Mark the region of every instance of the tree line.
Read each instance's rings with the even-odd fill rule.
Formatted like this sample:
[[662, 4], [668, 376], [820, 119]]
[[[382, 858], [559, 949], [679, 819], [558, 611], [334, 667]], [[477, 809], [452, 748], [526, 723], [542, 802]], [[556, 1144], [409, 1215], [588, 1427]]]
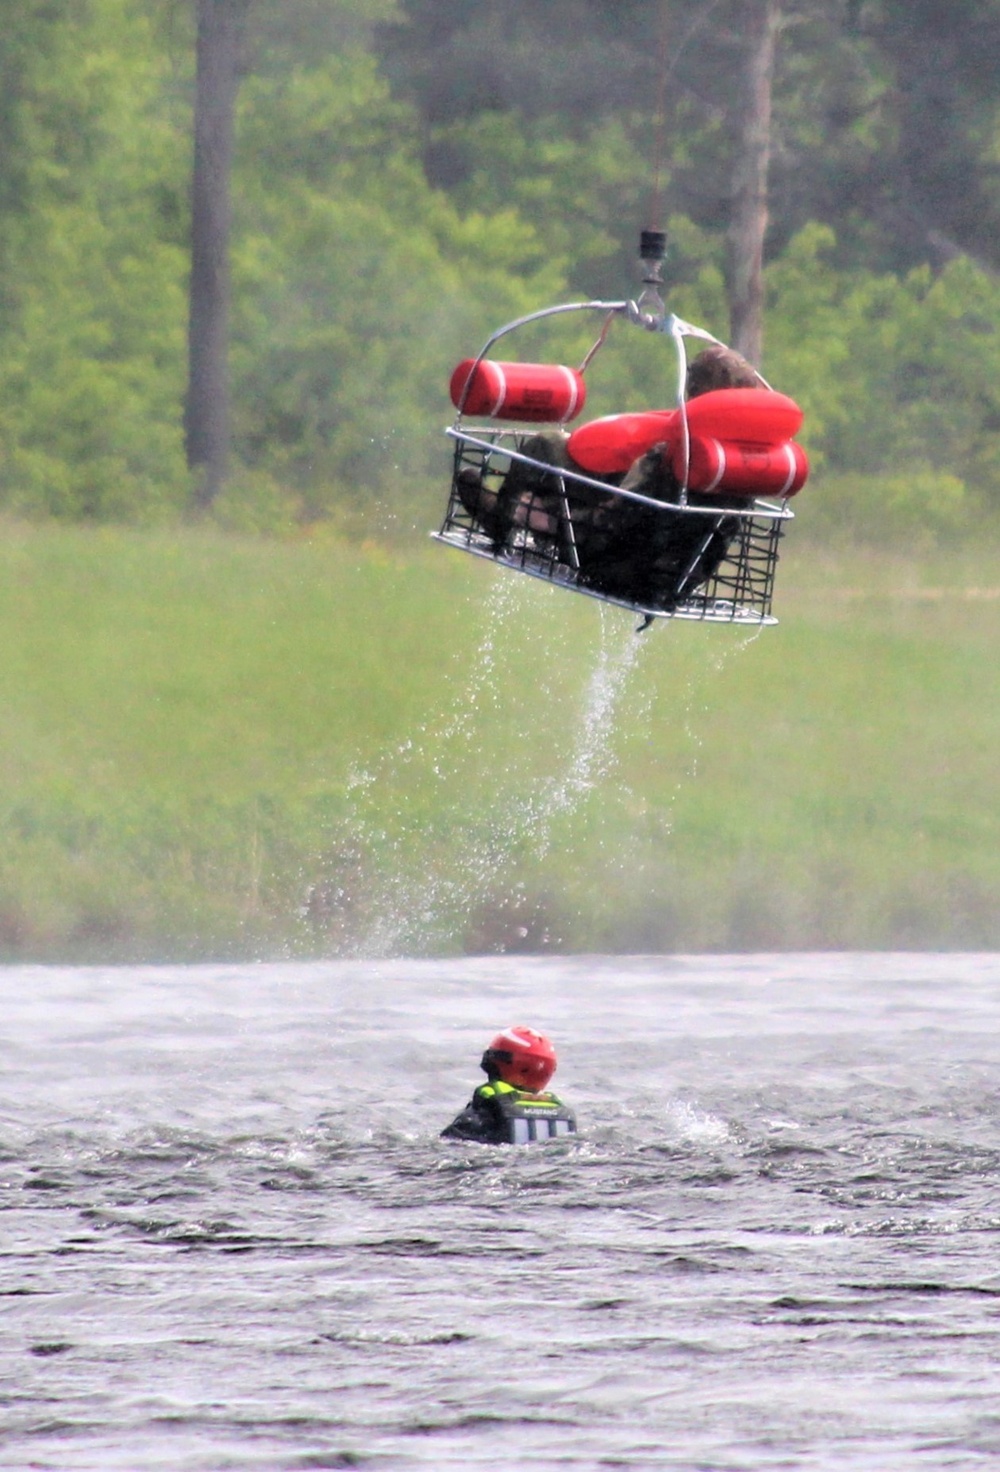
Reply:
[[[475, 9], [457, 0], [25, 0], [7, 17], [0, 44], [0, 505], [15, 514], [144, 521], [172, 518], [209, 503], [232, 525], [406, 520], [440, 472], [448, 371], [502, 321], [551, 301], [637, 292], [636, 243], [641, 227], [667, 230], [669, 303], [682, 315], [752, 346], [768, 376], [804, 403], [813, 462], [839, 485], [872, 479], [930, 524], [961, 503], [996, 501], [1000, 451], [1000, 185], [998, 181], [1000, 0], [603, 0], [501, 0]], [[197, 148], [206, 24], [215, 24], [228, 51], [228, 96], [209, 93], [222, 108], [222, 155]], [[623, 408], [649, 405], [651, 356], [634, 345], [610, 347], [602, 366], [608, 398]], [[220, 436], [232, 448], [222, 465], [206, 460]], [[212, 222], [197, 253], [199, 210]]]

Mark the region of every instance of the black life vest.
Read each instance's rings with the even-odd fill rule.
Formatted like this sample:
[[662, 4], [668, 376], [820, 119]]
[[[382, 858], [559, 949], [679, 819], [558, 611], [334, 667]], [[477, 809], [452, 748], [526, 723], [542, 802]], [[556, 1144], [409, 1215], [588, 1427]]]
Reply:
[[575, 1113], [552, 1093], [535, 1094], [515, 1088], [498, 1078], [477, 1089], [474, 1097], [487, 1103], [500, 1122], [504, 1143], [521, 1144], [576, 1134]]

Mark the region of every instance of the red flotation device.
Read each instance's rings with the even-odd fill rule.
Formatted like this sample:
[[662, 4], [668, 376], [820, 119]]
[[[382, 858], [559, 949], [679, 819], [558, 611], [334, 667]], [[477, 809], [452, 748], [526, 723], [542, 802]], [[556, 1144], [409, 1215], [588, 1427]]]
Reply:
[[[708, 495], [717, 492], [740, 495], [788, 497], [800, 490], [809, 475], [809, 464], [805, 452], [799, 444], [789, 439], [777, 445], [755, 444], [732, 440], [722, 440], [706, 435], [691, 435], [687, 485], [690, 491]], [[684, 482], [684, 446], [677, 444], [669, 457], [673, 473], [678, 482]]]
[[624, 472], [639, 458], [655, 445], [672, 439], [678, 419], [678, 410], [610, 415], [590, 422], [573, 431], [567, 443], [567, 452], [573, 461], [588, 473], [602, 475]]
[[496, 418], [532, 422], [567, 422], [581, 411], [586, 401], [586, 387], [582, 376], [577, 370], [561, 365], [503, 362], [468, 359], [456, 366], [449, 383], [452, 403], [466, 413]]
[[734, 389], [712, 390], [686, 403], [689, 438], [689, 462], [685, 468], [683, 428], [679, 411], [653, 411], [606, 416], [579, 427], [570, 436], [566, 448], [573, 461], [590, 474], [603, 475], [627, 471], [635, 461], [660, 442], [675, 477], [683, 484], [686, 467], [688, 488], [701, 494], [722, 491], [735, 494], [789, 496], [800, 490], [810, 471], [804, 450], [791, 439], [803, 423], [803, 411], [790, 397], [770, 389]]
[[792, 437], [801, 428], [804, 413], [792, 398], [773, 390], [728, 388], [707, 392], [689, 401], [687, 405], [687, 419], [691, 433], [705, 434], [721, 439], [759, 444], [778, 444]]
[[[804, 450], [791, 439], [803, 423], [804, 413], [791, 397], [772, 390], [729, 389], [714, 390], [692, 399], [686, 406], [691, 445], [686, 477], [689, 490], [707, 495], [717, 491], [737, 494], [788, 497], [799, 491], [809, 475], [809, 464]], [[683, 482], [685, 468], [683, 442], [676, 441], [671, 445], [669, 458], [675, 478]]]

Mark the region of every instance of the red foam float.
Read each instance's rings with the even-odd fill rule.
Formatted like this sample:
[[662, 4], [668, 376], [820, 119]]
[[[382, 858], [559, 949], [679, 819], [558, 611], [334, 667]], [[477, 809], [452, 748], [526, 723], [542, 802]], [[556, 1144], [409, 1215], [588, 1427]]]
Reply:
[[574, 462], [590, 474], [601, 475], [625, 472], [639, 458], [658, 443], [671, 441], [677, 423], [678, 410], [611, 415], [591, 421], [572, 432], [567, 443], [567, 451]]
[[728, 388], [710, 391], [689, 401], [687, 405], [689, 431], [727, 441], [775, 445], [791, 439], [801, 427], [804, 416], [800, 407], [788, 396], [773, 390]]
[[[720, 439], [702, 434], [692, 434], [690, 441], [690, 455], [688, 467], [688, 490], [707, 495], [717, 492], [755, 497], [759, 496], [788, 497], [798, 493], [809, 475], [809, 464], [805, 452], [797, 442], [786, 440], [780, 444], [767, 445]], [[677, 480], [682, 483], [684, 474], [684, 445], [676, 444], [671, 451], [671, 467]]]
[[582, 375], [576, 370], [562, 365], [504, 362], [468, 359], [456, 366], [450, 381], [451, 402], [464, 413], [525, 422], [567, 422], [581, 411], [586, 401], [586, 388]]

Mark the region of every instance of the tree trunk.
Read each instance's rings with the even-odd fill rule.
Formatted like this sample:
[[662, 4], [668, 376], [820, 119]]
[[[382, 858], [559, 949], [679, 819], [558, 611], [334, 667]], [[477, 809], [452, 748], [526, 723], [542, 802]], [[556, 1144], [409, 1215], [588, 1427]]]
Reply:
[[761, 364], [763, 336], [763, 248], [768, 219], [768, 176], [771, 142], [772, 85], [776, 39], [781, 17], [780, 0], [743, 0], [745, 46], [739, 108], [734, 131], [736, 155], [733, 177], [733, 203], [729, 234], [730, 343], [756, 366]]
[[185, 412], [186, 455], [189, 468], [196, 473], [195, 505], [207, 509], [225, 482], [229, 448], [228, 322], [230, 288], [229, 243], [231, 209], [230, 200], [234, 137], [234, 118], [242, 26], [248, 0], [197, 0], [197, 55], [192, 196], [191, 256], [189, 312], [189, 373]]

